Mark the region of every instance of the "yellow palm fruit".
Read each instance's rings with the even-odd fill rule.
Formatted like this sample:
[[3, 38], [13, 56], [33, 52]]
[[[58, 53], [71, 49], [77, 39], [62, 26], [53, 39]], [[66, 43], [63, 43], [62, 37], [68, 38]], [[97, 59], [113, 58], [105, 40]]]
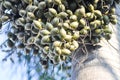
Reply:
[[9, 18], [8, 16], [2, 16], [1, 19], [2, 22], [6, 22]]
[[63, 38], [67, 41], [71, 41], [72, 40], [72, 36], [71, 35], [67, 35]]
[[55, 47], [55, 52], [60, 55], [62, 52], [60, 47]]
[[47, 43], [51, 42], [50, 41], [50, 35], [45, 35], [47, 36], [43, 36], [41, 40], [41, 42], [42, 44]]
[[60, 31], [59, 31], [61, 36], [64, 37], [66, 36], [66, 32], [64, 28], [61, 28]]
[[92, 4], [88, 4], [88, 7], [89, 11], [94, 12], [94, 6]]
[[68, 14], [65, 12], [61, 12], [57, 15], [61, 18], [63, 18], [63, 19], [68, 17]]
[[86, 17], [89, 21], [90, 20], [94, 18], [94, 13], [89, 12], [87, 14], [86, 12]]
[[45, 46], [43, 49], [43, 51], [45, 54], [49, 53], [49, 46]]
[[116, 8], [112, 7], [110, 9], [110, 14], [115, 14], [115, 9]]
[[[66, 10], [66, 13], [70, 15], [68, 16], [72, 16], [73, 14], [74, 13], [70, 10]], [[77, 14], [77, 13], [76, 12], [76, 14]]]
[[84, 27], [86, 24], [86, 23], [85, 19], [81, 18], [79, 21], [80, 26]]
[[40, 21], [37, 20], [33, 20], [33, 22], [34, 26], [38, 28], [38, 29], [42, 29], [42, 25]]
[[97, 17], [102, 17], [102, 15], [101, 11], [97, 10], [95, 10], [94, 13]]
[[58, 11], [61, 11], [59, 12], [65, 11], [65, 6], [63, 4], [59, 4], [61, 5], [58, 5]]
[[40, 31], [43, 36], [45, 35], [49, 35], [50, 33], [48, 30], [44, 29]]
[[61, 47], [62, 43], [61, 41], [54, 41], [53, 43], [53, 47]]
[[73, 21], [75, 22], [71, 22], [70, 25], [71, 28], [74, 29], [78, 28], [79, 24], [77, 21]]
[[52, 16], [56, 16], [57, 15], [57, 11], [53, 8], [49, 8], [49, 14]]
[[63, 27], [67, 29], [70, 29], [70, 25], [66, 22], [64, 24], [63, 22]]
[[78, 8], [75, 12], [75, 14], [78, 18], [79, 20], [81, 17], [85, 17], [85, 11], [86, 13], [85, 8], [84, 6], [80, 6], [80, 8]]
[[34, 16], [33, 12], [27, 12], [27, 17], [32, 20], [35, 19], [35, 14]]
[[75, 40], [73, 40], [72, 44], [73, 44], [75, 48], [76, 50], [79, 46], [79, 43]]
[[58, 5], [62, 4], [61, 0], [54, 0], [54, 3]]
[[96, 29], [95, 32], [97, 34], [101, 34], [102, 32], [102, 30], [100, 29]]
[[73, 34], [72, 38], [74, 39], [78, 39], [80, 36], [79, 31], [75, 31]]
[[76, 50], [74, 45], [71, 45], [69, 49], [71, 50], [69, 51], [75, 51]]
[[65, 48], [61, 49], [62, 53], [60, 54], [66, 55], [70, 55], [71, 53], [72, 52], [68, 49]]
[[76, 21], [77, 20], [77, 16], [75, 15], [71, 15], [70, 18], [71, 21]]

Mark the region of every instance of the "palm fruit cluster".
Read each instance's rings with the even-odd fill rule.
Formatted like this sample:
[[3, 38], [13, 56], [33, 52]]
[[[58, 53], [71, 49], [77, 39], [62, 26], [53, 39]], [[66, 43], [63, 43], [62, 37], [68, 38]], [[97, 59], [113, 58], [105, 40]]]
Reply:
[[1, 8], [0, 13], [0, 26], [2, 26], [2, 23], [9, 22], [12, 24], [12, 28], [11, 26], [7, 33], [8, 39], [6, 43], [11, 49], [15, 48], [24, 51], [24, 53], [28, 55], [31, 54], [39, 56], [41, 64], [45, 67], [50, 62], [53, 64], [57, 64], [62, 61], [65, 61], [71, 54], [75, 54], [73, 52], [80, 46], [86, 45], [88, 43], [92, 45], [99, 43], [101, 38], [106, 38], [104, 39], [109, 40], [112, 32], [109, 28], [109, 26], [108, 26], [110, 23], [115, 24], [117, 23], [117, 19], [115, 13], [115, 6], [116, 2], [119, 2], [119, 0], [0, 0], [0, 4]]

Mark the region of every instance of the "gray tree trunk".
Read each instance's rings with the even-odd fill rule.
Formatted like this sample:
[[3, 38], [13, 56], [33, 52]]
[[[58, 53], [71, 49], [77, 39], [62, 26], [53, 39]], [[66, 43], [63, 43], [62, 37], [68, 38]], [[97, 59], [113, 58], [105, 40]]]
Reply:
[[[110, 24], [110, 27], [113, 31], [112, 37], [109, 41], [109, 43], [105, 40], [101, 40], [100, 44], [98, 44], [102, 47], [90, 50], [88, 50], [89, 55], [88, 55], [87, 59], [83, 62], [80, 62], [81, 59], [82, 61], [85, 57], [85, 55], [82, 55], [83, 53], [81, 49], [74, 54], [76, 54], [73, 60], [72, 61], [72, 73], [71, 80], [120, 80], [120, 17], [119, 17], [120, 15], [120, 6], [118, 5], [117, 4], [116, 10], [116, 14], [117, 14], [119, 18], [118, 17], [118, 24], [114, 26]], [[78, 60], [79, 62], [79, 63], [77, 62]]]

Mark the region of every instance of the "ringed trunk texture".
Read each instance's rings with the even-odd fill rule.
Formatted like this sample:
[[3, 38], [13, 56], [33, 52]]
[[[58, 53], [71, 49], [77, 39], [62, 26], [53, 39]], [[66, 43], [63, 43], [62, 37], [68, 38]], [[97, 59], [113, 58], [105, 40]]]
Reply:
[[[82, 62], [79, 61], [82, 60], [85, 58], [85, 55], [82, 55], [83, 53], [81, 49], [78, 50], [80, 51], [76, 51], [75, 54], [76, 54], [73, 60], [72, 61], [72, 70], [71, 74], [72, 72], [71, 80], [120, 80], [120, 16], [119, 18], [120, 14], [119, 15], [120, 11], [120, 5], [116, 5], [116, 13], [118, 17], [118, 24], [113, 26], [114, 25], [110, 24], [110, 28], [114, 31], [113, 32], [112, 36], [108, 43], [106, 40], [100, 40], [102, 41], [98, 44], [102, 47], [93, 49], [90, 48], [92, 47], [88, 48], [88, 56], [86, 60]], [[77, 62], [76, 61], [76, 60], [80, 62], [79, 63]]]

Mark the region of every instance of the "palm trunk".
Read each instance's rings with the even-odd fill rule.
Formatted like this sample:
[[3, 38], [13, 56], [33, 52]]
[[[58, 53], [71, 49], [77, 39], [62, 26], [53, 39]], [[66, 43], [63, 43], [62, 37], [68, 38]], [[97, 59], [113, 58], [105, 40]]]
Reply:
[[[108, 43], [106, 40], [101, 40], [100, 46], [102, 47], [98, 48], [97, 48], [93, 50], [93, 49], [88, 48], [88, 54], [89, 54], [86, 60], [82, 62], [79, 61], [82, 60], [83, 60], [85, 55], [81, 55], [84, 54], [82, 50], [83, 49], [78, 49], [80, 50], [74, 53], [76, 54], [73, 60], [72, 61], [72, 73], [71, 80], [120, 80], [120, 31], [119, 33], [120, 29], [120, 17], [118, 20], [118, 24], [115, 26], [114, 26], [110, 24], [110, 26], [113, 31], [112, 37], [109, 41]], [[117, 5], [116, 9], [116, 13], [120, 14], [120, 6]], [[80, 62], [79, 63], [77, 62], [76, 61], [76, 60]]]

